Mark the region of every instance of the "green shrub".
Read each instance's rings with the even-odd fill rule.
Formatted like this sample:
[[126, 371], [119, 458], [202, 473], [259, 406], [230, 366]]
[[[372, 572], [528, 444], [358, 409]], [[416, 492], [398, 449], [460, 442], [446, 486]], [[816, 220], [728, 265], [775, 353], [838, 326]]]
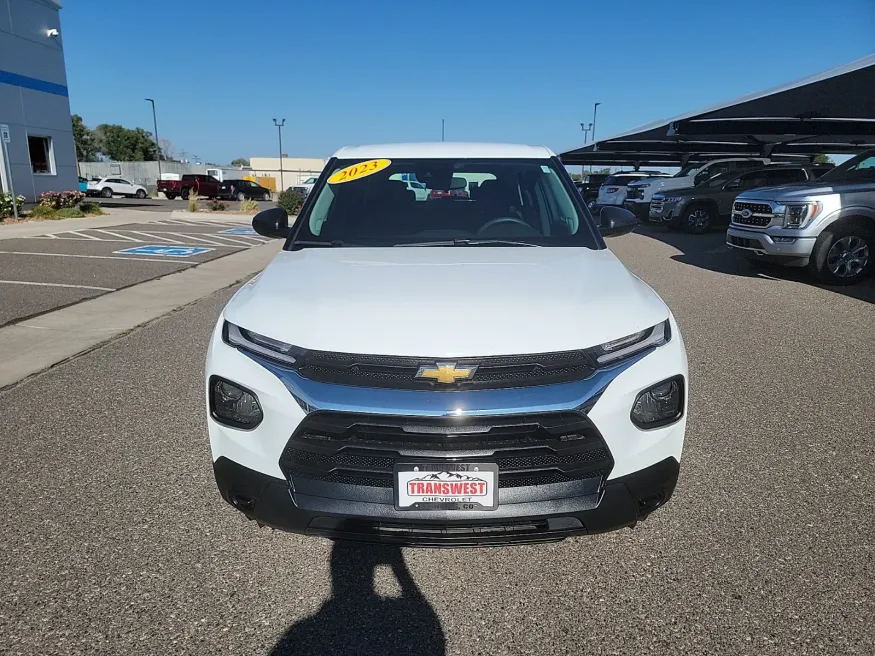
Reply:
[[73, 208], [63, 208], [56, 211], [56, 218], [82, 218], [86, 215], [78, 208]]
[[[14, 210], [12, 194], [0, 192], [0, 218], [4, 218], [14, 216]], [[19, 214], [21, 214], [21, 206], [25, 201], [25, 196], [17, 195], [15, 201], [16, 199], [19, 209]]]
[[40, 205], [56, 209], [69, 208], [74, 208], [86, 197], [83, 192], [77, 190], [75, 191], [49, 192], [42, 193], [40, 197]]
[[41, 204], [34, 207], [30, 212], [30, 216], [34, 218], [45, 219], [56, 219], [58, 210], [50, 206]]
[[239, 212], [246, 213], [250, 214], [258, 212], [258, 204], [255, 200], [249, 199], [245, 199], [240, 201]]
[[208, 208], [212, 211], [225, 211], [227, 207], [225, 203], [217, 199], [212, 199], [208, 204]]
[[198, 210], [197, 202], [199, 197], [196, 193], [190, 192], [188, 200], [188, 212], [197, 212]]
[[293, 189], [288, 189], [278, 194], [277, 204], [278, 206], [284, 208], [289, 215], [295, 215], [299, 211], [304, 199], [301, 193], [298, 192]]
[[78, 205], [79, 209], [83, 214], [90, 215], [101, 215], [105, 214], [102, 208], [98, 202], [90, 201], [83, 201]]

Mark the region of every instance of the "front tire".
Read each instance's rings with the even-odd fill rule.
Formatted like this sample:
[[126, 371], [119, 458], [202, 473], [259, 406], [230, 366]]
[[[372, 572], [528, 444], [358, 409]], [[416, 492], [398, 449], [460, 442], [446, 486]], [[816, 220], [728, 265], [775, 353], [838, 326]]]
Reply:
[[113, 194], [112, 189], [108, 188], [105, 188], [101, 190], [101, 196], [104, 198], [112, 198]]
[[694, 234], [702, 234], [707, 233], [716, 222], [716, 218], [714, 210], [706, 205], [695, 205], [685, 210], [681, 220], [680, 226], [683, 231]]
[[141, 199], [141, 200], [146, 198], [146, 192], [141, 189], [136, 192], [136, 198]]
[[237, 193], [236, 197], [238, 201], [242, 201], [246, 199], [245, 193], [241, 191]]
[[269, 192], [265, 192], [263, 195], [263, 200], [266, 201], [270, 201], [271, 199], [271, 195]]
[[875, 248], [875, 235], [872, 226], [862, 221], [848, 221], [834, 227], [828, 227], [817, 237], [808, 265], [808, 270], [820, 282], [831, 285], [852, 285], [862, 280], [868, 273], [872, 265], [872, 255]]

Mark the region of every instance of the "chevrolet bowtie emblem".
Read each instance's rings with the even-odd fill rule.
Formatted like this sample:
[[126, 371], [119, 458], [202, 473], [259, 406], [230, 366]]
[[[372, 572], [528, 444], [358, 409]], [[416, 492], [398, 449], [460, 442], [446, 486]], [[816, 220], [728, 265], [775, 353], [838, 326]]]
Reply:
[[478, 366], [457, 367], [455, 362], [438, 362], [433, 365], [420, 366], [415, 377], [419, 379], [427, 379], [432, 380], [438, 383], [450, 384], [462, 380], [469, 380], [473, 378]]

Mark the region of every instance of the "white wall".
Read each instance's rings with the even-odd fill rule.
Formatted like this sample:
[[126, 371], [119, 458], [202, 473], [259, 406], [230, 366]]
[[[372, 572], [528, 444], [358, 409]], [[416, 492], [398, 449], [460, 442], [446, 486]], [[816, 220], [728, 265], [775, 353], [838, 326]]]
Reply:
[[[79, 188], [69, 102], [66, 92], [66, 75], [62, 42], [63, 36], [56, 38], [46, 36], [47, 29], [60, 29], [57, 6], [47, 0], [0, 0], [0, 123], [9, 124], [11, 136], [8, 161], [2, 162], [2, 188], [8, 190], [7, 174], [11, 172], [16, 193], [34, 202], [45, 191], [73, 190]], [[54, 170], [51, 174], [33, 174], [28, 149], [27, 135], [50, 137], [52, 143]]]
[[273, 177], [276, 181], [276, 186], [278, 190], [302, 183], [311, 176], [319, 176], [327, 160], [315, 158], [282, 158], [282, 182], [285, 187], [281, 187], [280, 162], [279, 157], [252, 157], [250, 161], [250, 166], [254, 175], [258, 177]]

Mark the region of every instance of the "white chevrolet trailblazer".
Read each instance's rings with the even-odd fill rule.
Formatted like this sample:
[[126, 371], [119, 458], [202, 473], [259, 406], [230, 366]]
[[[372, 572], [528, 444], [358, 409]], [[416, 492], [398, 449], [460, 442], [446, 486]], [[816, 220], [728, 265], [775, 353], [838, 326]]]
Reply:
[[[654, 291], [627, 270], [606, 247], [603, 237], [631, 232], [637, 220], [623, 208], [605, 207], [594, 222], [557, 155], [542, 146], [436, 143], [341, 148], [327, 164], [292, 227], [281, 207], [262, 212], [252, 220], [257, 233], [285, 240], [284, 248], [261, 274], [240, 289], [225, 308], [213, 332], [206, 363], [206, 402], [215, 476], [223, 499], [261, 525], [330, 538], [429, 546], [463, 546], [546, 541], [633, 525], [669, 500], [677, 482], [686, 422], [688, 375], [684, 345], [673, 315]], [[404, 182], [413, 178], [431, 191], [417, 196]]]

